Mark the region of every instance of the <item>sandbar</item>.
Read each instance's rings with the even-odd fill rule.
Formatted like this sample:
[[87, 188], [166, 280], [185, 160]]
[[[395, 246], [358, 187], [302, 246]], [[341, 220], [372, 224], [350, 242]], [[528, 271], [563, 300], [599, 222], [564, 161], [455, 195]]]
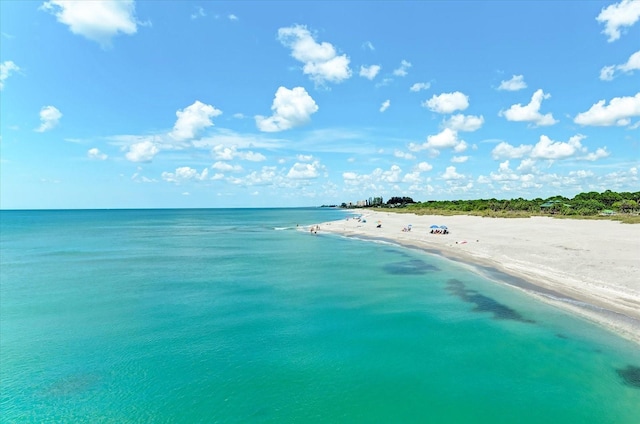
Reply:
[[[318, 232], [336, 233], [344, 236], [386, 240], [400, 245], [420, 249], [481, 268], [497, 270], [522, 282], [516, 286], [534, 297], [590, 320], [640, 345], [640, 225], [608, 220], [556, 219], [552, 217], [535, 216], [528, 218], [494, 218], [462, 215], [446, 216], [385, 212], [366, 209], [357, 211], [360, 220], [355, 216], [346, 219], [319, 224]], [[447, 225], [448, 234], [430, 234], [433, 225]], [[411, 231], [402, 231], [410, 226]]]

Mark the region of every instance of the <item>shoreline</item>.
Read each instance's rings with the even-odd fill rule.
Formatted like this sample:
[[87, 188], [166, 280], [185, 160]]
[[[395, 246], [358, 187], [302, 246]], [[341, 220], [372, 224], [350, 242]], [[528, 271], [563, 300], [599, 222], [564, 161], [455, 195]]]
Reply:
[[[446, 216], [383, 212], [365, 209], [359, 214], [364, 219], [350, 218], [318, 224], [318, 232], [326, 232], [373, 241], [384, 241], [438, 255], [477, 269], [490, 279], [523, 291], [534, 298], [584, 318], [640, 345], [640, 252], [640, 225], [626, 224], [614, 221], [561, 220], [548, 217], [514, 218], [490, 218], [462, 215]], [[449, 234], [430, 234], [430, 226], [445, 224], [448, 228]], [[379, 220], [382, 227], [376, 228]], [[411, 231], [402, 231], [410, 226]]]

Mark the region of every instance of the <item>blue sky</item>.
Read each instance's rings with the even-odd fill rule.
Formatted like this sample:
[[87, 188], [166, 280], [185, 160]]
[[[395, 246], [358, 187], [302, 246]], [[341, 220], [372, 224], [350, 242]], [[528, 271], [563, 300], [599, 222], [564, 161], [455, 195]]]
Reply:
[[640, 0], [572, 2], [401, 2], [285, 2], [91, 1], [1, 1], [0, 208], [106, 208], [307, 206], [355, 201], [375, 196], [409, 196], [417, 200], [569, 196], [585, 191], [636, 191], [640, 189]]

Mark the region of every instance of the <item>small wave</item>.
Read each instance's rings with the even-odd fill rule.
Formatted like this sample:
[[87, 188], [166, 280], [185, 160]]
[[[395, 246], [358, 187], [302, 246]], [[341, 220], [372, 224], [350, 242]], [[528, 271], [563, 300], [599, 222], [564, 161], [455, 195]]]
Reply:
[[274, 230], [279, 231], [286, 230], [290, 230], [294, 228], [292, 227], [274, 227]]

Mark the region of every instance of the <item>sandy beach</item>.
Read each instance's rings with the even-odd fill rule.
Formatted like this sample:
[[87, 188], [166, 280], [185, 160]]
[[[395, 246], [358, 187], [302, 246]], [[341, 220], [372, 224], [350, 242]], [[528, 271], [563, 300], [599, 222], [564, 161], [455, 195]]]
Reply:
[[[640, 225], [624, 224], [615, 221], [555, 219], [548, 217], [514, 218], [487, 218], [472, 216], [433, 216], [360, 210], [363, 219], [352, 218], [319, 224], [319, 233], [330, 232], [346, 236], [386, 240], [410, 247], [423, 249], [471, 265], [493, 268], [516, 278], [515, 286], [537, 298], [597, 323], [640, 345]], [[450, 234], [430, 234], [431, 225], [446, 225]], [[402, 231], [410, 225], [411, 231]], [[379, 220], [382, 227], [376, 227]]]

